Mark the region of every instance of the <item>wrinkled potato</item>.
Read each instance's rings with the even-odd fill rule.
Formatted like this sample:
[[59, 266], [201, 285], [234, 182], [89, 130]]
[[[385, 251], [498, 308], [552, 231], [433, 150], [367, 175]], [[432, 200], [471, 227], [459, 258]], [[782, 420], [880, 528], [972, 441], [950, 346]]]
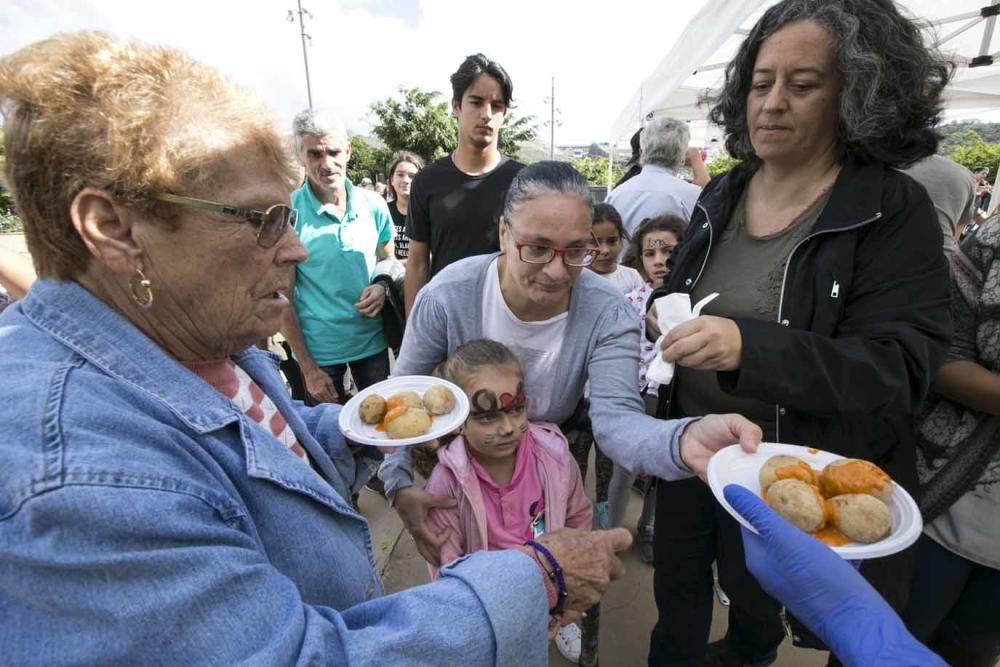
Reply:
[[775, 482], [781, 479], [798, 479], [809, 484], [817, 484], [815, 472], [808, 463], [797, 457], [788, 455], [777, 455], [771, 457], [764, 463], [759, 472], [759, 480], [762, 493], [766, 493], [767, 489]]
[[371, 394], [361, 401], [359, 408], [359, 416], [363, 423], [370, 424], [379, 424], [387, 413], [387, 404], [385, 399], [381, 396], [377, 394]]
[[435, 415], [443, 415], [452, 411], [457, 403], [454, 395], [450, 389], [444, 386], [439, 385], [430, 388], [424, 393], [423, 400], [423, 405], [430, 414]]
[[855, 541], [867, 544], [876, 542], [886, 537], [891, 532], [891, 516], [887, 505], [873, 496], [865, 494], [847, 494], [834, 497], [827, 501], [828, 520], [846, 536]]
[[419, 436], [427, 432], [431, 424], [431, 417], [424, 409], [400, 406], [385, 416], [385, 431], [390, 439], [401, 439]]
[[847, 494], [865, 494], [873, 496], [887, 505], [891, 500], [893, 489], [893, 483], [889, 475], [874, 464], [860, 459], [842, 459], [829, 464], [823, 470], [820, 477], [820, 487], [824, 495], [829, 498]]
[[421, 397], [418, 393], [411, 391], [405, 391], [394, 394], [390, 396], [387, 402], [388, 411], [403, 405], [409, 407], [423, 409], [424, 407]]
[[797, 479], [783, 479], [773, 483], [768, 490], [766, 496], [766, 501], [778, 514], [797, 527], [807, 532], [812, 532], [824, 527], [826, 515], [824, 499], [817, 488]]

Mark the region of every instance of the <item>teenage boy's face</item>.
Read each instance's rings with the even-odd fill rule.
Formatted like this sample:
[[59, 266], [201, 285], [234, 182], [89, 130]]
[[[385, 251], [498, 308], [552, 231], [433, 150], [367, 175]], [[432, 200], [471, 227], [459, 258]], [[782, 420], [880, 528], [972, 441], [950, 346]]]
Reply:
[[497, 143], [507, 108], [502, 89], [498, 81], [488, 74], [480, 74], [462, 95], [461, 103], [452, 102], [452, 107], [458, 122], [459, 141], [468, 143], [478, 148], [484, 148]]

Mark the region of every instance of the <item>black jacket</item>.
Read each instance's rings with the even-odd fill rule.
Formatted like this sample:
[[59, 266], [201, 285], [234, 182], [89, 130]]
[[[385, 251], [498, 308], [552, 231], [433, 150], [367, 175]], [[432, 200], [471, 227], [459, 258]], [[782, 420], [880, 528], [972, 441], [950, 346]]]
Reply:
[[393, 257], [378, 261], [373, 272], [372, 284], [381, 283], [386, 291], [386, 301], [381, 313], [384, 333], [388, 345], [396, 354], [399, 350], [402, 340], [406, 322], [404, 303], [404, 292], [405, 270], [401, 263]]
[[[814, 447], [879, 463], [901, 484], [916, 489], [913, 414], [924, 397], [950, 343], [949, 274], [934, 209], [924, 188], [907, 176], [880, 163], [862, 164], [850, 161], [844, 165], [826, 205], [809, 236], [793, 249], [786, 263], [776, 322], [736, 318], [742, 338], [741, 369], [718, 373], [719, 386], [728, 393], [775, 403], [778, 441]], [[731, 213], [753, 170], [743, 165], [709, 183], [700, 197], [685, 237], [670, 258], [671, 270], [667, 283], [648, 301], [675, 291], [690, 292], [702, 272], [714, 241], [730, 221]], [[674, 416], [667, 399], [661, 406], [662, 415]]]

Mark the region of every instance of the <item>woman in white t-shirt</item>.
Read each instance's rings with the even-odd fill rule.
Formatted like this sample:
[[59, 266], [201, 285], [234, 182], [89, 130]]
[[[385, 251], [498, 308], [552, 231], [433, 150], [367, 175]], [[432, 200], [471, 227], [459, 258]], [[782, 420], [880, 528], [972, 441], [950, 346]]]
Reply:
[[[597, 246], [592, 233], [592, 205], [586, 180], [566, 163], [547, 161], [528, 166], [513, 180], [499, 225], [501, 253], [467, 258], [447, 267], [422, 289], [411, 312], [394, 376], [429, 373], [457, 347], [470, 340], [486, 338], [503, 342], [515, 352], [525, 372], [526, 395], [539, 397], [528, 402], [529, 418], [561, 425], [572, 417], [589, 379], [590, 411], [595, 434], [609, 456], [633, 470], [672, 480], [703, 473], [708, 457], [716, 450], [741, 438], [749, 443], [757, 433], [743, 418], [731, 415], [706, 417], [693, 424], [658, 420], [647, 416], [638, 389], [639, 326], [634, 308], [627, 303], [622, 292], [584, 267], [592, 263]], [[379, 471], [388, 492], [428, 560], [436, 560], [435, 541], [424, 525], [425, 512], [435, 504], [412, 487], [408, 452], [401, 450]]]
[[[662, 421], [646, 415], [638, 389], [639, 323], [634, 308], [625, 302], [623, 291], [586, 268], [600, 252], [592, 230], [593, 210], [587, 181], [567, 163], [544, 161], [524, 167], [512, 181], [498, 226], [501, 254], [469, 257], [447, 266], [419, 292], [409, 318], [394, 376], [429, 373], [463, 343], [484, 338], [502, 342], [513, 351], [523, 369], [528, 419], [562, 425], [568, 431], [588, 380], [591, 419], [594, 435], [611, 458], [633, 472], [674, 480], [704, 474], [710, 454], [738, 440], [751, 451], [759, 440], [759, 431], [738, 415], [711, 415], [694, 422]], [[425, 522], [428, 509], [451, 506], [452, 499], [431, 495], [413, 486], [409, 451], [402, 447], [383, 462], [379, 475], [406, 528], [413, 534], [420, 552], [433, 565], [440, 565], [440, 548], [449, 535], [431, 531]], [[593, 656], [595, 633], [588, 632], [580, 649]], [[586, 627], [596, 625], [596, 612], [592, 612]]]
[[[429, 373], [462, 343], [485, 337], [502, 342], [513, 350], [524, 370], [529, 419], [563, 425], [570, 419], [583, 394], [584, 385], [590, 381], [590, 411], [595, 434], [609, 456], [633, 471], [673, 480], [703, 474], [711, 453], [737, 440], [750, 450], [759, 439], [759, 430], [737, 415], [711, 415], [694, 422], [656, 420], [646, 414], [637, 387], [639, 332], [635, 309], [626, 303], [622, 292], [584, 267], [592, 263], [597, 247], [592, 234], [592, 205], [587, 181], [566, 163], [547, 161], [528, 165], [513, 179], [498, 226], [501, 254], [470, 257], [449, 265], [422, 289], [411, 312], [394, 376]], [[387, 492], [426, 560], [438, 565], [444, 536], [433, 533], [425, 524], [427, 511], [450, 502], [414, 488], [408, 450], [402, 448], [387, 458], [379, 472]]]

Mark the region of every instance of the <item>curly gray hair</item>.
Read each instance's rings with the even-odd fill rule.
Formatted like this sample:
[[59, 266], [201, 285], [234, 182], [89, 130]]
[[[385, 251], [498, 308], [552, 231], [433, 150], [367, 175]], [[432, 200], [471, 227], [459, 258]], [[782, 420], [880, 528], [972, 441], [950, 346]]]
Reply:
[[683, 161], [685, 152], [690, 141], [690, 131], [686, 122], [668, 117], [660, 117], [653, 120], [643, 128], [640, 137], [640, 152], [639, 161], [641, 165], [652, 164], [658, 165], [671, 169], [676, 169], [680, 167]]
[[307, 109], [298, 113], [294, 118], [292, 124], [294, 145], [297, 155], [302, 149], [302, 139], [303, 135], [320, 136], [333, 136], [347, 140], [349, 137], [346, 126], [340, 116], [331, 111], [323, 109]]
[[841, 158], [851, 155], [862, 160], [878, 160], [894, 166], [904, 166], [934, 153], [939, 139], [933, 128], [938, 122], [942, 109], [942, 93], [955, 67], [924, 44], [919, 25], [902, 15], [892, 0], [785, 0], [767, 10], [751, 31], [726, 69], [724, 86], [718, 94], [704, 96], [701, 102], [711, 104], [710, 119], [725, 129], [727, 150], [734, 157], [753, 163], [758, 161], [748, 133], [746, 102], [758, 53], [762, 43], [786, 25], [800, 21], [814, 21], [825, 27], [830, 35], [844, 84], [840, 94], [836, 141]]

